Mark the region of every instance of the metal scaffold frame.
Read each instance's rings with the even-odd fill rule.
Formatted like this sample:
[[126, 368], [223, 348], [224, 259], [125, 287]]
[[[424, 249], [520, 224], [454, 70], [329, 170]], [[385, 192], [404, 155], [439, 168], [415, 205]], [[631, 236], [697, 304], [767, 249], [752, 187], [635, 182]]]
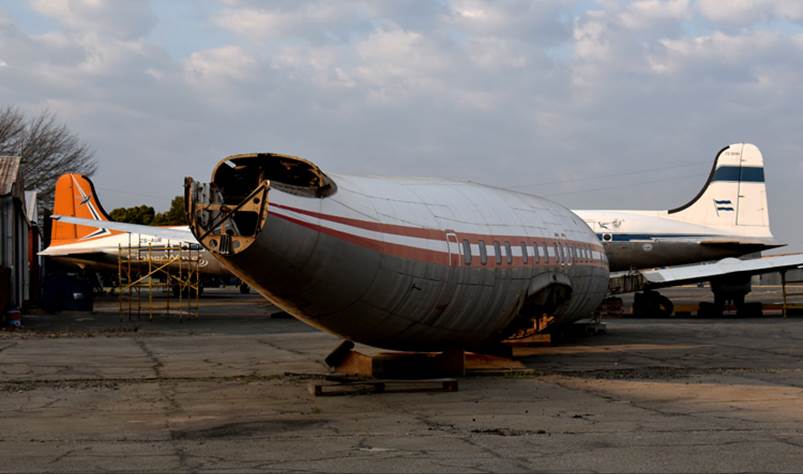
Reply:
[[[197, 318], [199, 313], [201, 285], [200, 274], [201, 251], [199, 247], [178, 243], [154, 244], [150, 242], [144, 245], [138, 241], [132, 244], [130, 234], [128, 247], [118, 245], [118, 288], [119, 314], [121, 321], [126, 314], [130, 321], [135, 314], [137, 319], [141, 319], [145, 310], [150, 321], [155, 314], [171, 315], [171, 311], [176, 313], [181, 321], [185, 316]], [[165, 298], [154, 300], [154, 292], [167, 293]], [[171, 301], [174, 297], [179, 302], [171, 308]], [[143, 307], [143, 296], [147, 296], [147, 305]]]

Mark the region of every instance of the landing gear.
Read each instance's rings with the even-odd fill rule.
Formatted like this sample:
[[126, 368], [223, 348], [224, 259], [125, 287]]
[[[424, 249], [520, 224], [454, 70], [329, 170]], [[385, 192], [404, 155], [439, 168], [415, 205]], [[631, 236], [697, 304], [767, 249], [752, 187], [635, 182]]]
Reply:
[[729, 303], [738, 308], [744, 305], [746, 292], [738, 291], [734, 291], [714, 290], [714, 304], [722, 309]]
[[714, 295], [714, 303], [700, 303], [699, 310], [699, 315], [704, 317], [721, 316], [727, 307], [732, 304], [736, 308], [738, 317], [756, 317], [762, 315], [762, 307], [761, 303], [745, 303], [745, 296], [751, 291], [751, 276], [745, 276], [743, 277], [730, 277], [727, 279], [716, 279], [711, 281], [711, 289]]
[[733, 293], [724, 291], [716, 291], [714, 294], [714, 302], [700, 302], [699, 307], [698, 316], [703, 317], [719, 317], [723, 316], [725, 309], [732, 305], [737, 310], [737, 317], [759, 317], [763, 315], [763, 307], [761, 303], [755, 302], [745, 302], [746, 293], [742, 292]]
[[633, 312], [633, 317], [668, 317], [672, 315], [674, 310], [674, 306], [670, 299], [657, 292], [650, 290], [645, 290], [634, 295]]

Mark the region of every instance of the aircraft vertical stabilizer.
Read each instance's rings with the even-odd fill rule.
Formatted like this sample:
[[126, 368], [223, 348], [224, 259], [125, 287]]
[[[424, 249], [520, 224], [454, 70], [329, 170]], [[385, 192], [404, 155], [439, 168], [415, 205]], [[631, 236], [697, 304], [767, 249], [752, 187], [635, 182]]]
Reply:
[[769, 223], [763, 160], [760, 150], [754, 144], [740, 143], [723, 148], [718, 154], [711, 172], [705, 185], [695, 198], [685, 205], [668, 211], [669, 217], [686, 222], [713, 227], [728, 228], [737, 227], [752, 234], [771, 236]]
[[[109, 221], [110, 219], [98, 200], [93, 183], [86, 177], [79, 174], [63, 174], [56, 182], [53, 214], [58, 215], [105, 221]], [[56, 246], [97, 237], [112, 235], [113, 232], [108, 229], [62, 222], [54, 220], [52, 225], [51, 236], [51, 245]]]

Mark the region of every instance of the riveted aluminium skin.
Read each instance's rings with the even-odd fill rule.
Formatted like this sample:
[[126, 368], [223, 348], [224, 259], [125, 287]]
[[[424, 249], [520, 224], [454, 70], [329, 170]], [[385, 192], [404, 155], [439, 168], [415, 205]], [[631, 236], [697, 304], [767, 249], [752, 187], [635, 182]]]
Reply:
[[[281, 184], [281, 176], [261, 176], [271, 181], [268, 212], [252, 243], [226, 255], [216, 254], [223, 264], [276, 305], [309, 324], [351, 340], [383, 348], [403, 350], [438, 350], [487, 346], [508, 336], [526, 301], [540, 290], [559, 284], [571, 291], [555, 312], [556, 321], [566, 323], [590, 316], [607, 292], [608, 270], [604, 257], [590, 258], [593, 251], [602, 256], [602, 246], [586, 224], [569, 210], [544, 199], [475, 184], [435, 179], [375, 178], [324, 174], [332, 187], [324, 194]], [[247, 169], [250, 163], [272, 159], [277, 155], [239, 155], [222, 160]], [[487, 261], [482, 264], [478, 244], [486, 243]], [[464, 241], [472, 246], [469, 264]], [[504, 255], [494, 256], [496, 240]], [[191, 217], [191, 229], [199, 232]], [[540, 246], [545, 255], [536, 258]], [[216, 183], [217, 167], [212, 182]]]

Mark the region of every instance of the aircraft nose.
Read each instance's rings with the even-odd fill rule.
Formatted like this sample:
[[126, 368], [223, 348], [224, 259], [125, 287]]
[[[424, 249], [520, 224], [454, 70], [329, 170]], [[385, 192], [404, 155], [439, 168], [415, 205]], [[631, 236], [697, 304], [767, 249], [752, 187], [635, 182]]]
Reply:
[[214, 183], [201, 183], [186, 177], [185, 184], [185, 199], [187, 215], [191, 230], [200, 243], [209, 251], [224, 256], [239, 253], [251, 245], [267, 219], [268, 209], [268, 194], [271, 182], [263, 180], [250, 191], [240, 195], [226, 197]]

